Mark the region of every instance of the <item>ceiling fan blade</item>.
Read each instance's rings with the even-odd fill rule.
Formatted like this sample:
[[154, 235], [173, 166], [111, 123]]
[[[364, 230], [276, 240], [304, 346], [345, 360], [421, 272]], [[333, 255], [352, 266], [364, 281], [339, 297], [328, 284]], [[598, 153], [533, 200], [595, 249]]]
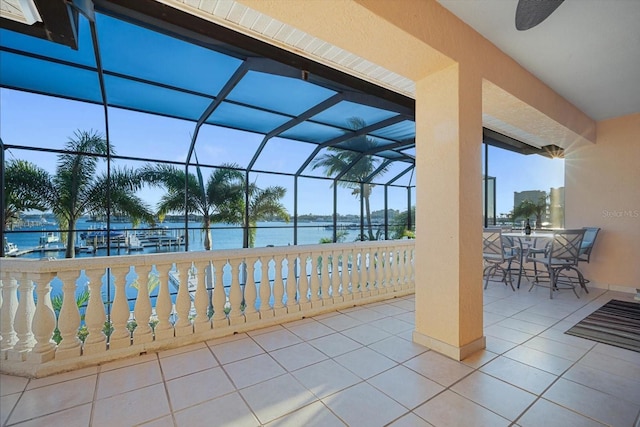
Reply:
[[522, 31], [532, 28], [539, 24], [548, 17], [562, 4], [564, 0], [519, 0], [517, 6], [515, 18], [516, 29]]

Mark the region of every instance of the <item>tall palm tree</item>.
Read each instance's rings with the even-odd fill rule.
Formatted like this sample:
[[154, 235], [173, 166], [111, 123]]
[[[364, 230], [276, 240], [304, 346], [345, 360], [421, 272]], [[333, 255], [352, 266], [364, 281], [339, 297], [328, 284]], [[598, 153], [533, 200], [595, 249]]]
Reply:
[[112, 169], [109, 179], [105, 173], [97, 175], [98, 165], [102, 155], [114, 154], [113, 148], [108, 149], [107, 141], [96, 131], [83, 131], [77, 130], [65, 145], [66, 152], [58, 156], [58, 162], [55, 175], [52, 179], [52, 196], [50, 203], [53, 212], [62, 228], [67, 230], [65, 258], [75, 257], [75, 230], [77, 222], [83, 214], [106, 214], [109, 202], [112, 211], [136, 218], [149, 218], [153, 215], [142, 200], [135, 195], [135, 191], [141, 188], [143, 183], [138, 173], [129, 169]]
[[513, 219], [522, 218], [527, 219], [535, 215], [535, 228], [542, 228], [542, 216], [546, 213], [547, 207], [547, 198], [543, 196], [536, 202], [531, 201], [527, 199], [523, 200], [519, 205], [514, 208], [513, 213]]
[[[327, 153], [319, 157], [312, 162], [312, 169], [324, 168], [325, 176], [334, 177], [346, 171], [337, 185], [353, 190], [351, 194], [358, 198], [362, 198], [364, 202], [368, 236], [369, 240], [375, 240], [371, 220], [370, 197], [375, 184], [368, 183], [360, 184], [377, 169], [381, 161], [371, 155], [363, 155], [359, 152], [335, 147], [327, 147]], [[348, 144], [357, 147], [359, 151], [366, 152], [376, 147], [375, 142], [363, 135], [351, 139]], [[367, 124], [360, 118], [354, 117], [347, 120], [351, 129], [356, 130], [364, 128]], [[388, 168], [384, 168], [377, 173], [380, 175], [386, 172]]]
[[286, 188], [279, 186], [273, 186], [262, 189], [258, 188], [254, 182], [248, 186], [249, 197], [249, 201], [248, 231], [246, 227], [244, 232], [248, 232], [248, 244], [250, 248], [254, 248], [258, 221], [262, 221], [275, 217], [289, 223], [290, 217], [285, 207], [280, 201], [286, 195]]
[[18, 220], [22, 212], [31, 210], [44, 211], [48, 209], [52, 193], [51, 182], [51, 178], [48, 172], [42, 168], [28, 161], [16, 159], [12, 159], [7, 162], [5, 169], [5, 186], [3, 194], [4, 200], [4, 224], [1, 225], [6, 229], [10, 228], [11, 224]]
[[243, 210], [243, 190], [244, 186], [243, 175], [235, 164], [225, 164], [214, 170], [205, 183], [199, 166], [197, 166], [197, 176], [191, 173], [187, 174], [182, 170], [167, 164], [158, 164], [156, 165], [146, 165], [141, 172], [143, 179], [152, 185], [165, 187], [167, 192], [162, 196], [158, 206], [158, 214], [162, 215], [171, 212], [203, 215], [203, 229], [205, 236], [204, 248], [209, 251], [212, 247], [210, 227], [212, 222], [236, 222], [237, 214]]

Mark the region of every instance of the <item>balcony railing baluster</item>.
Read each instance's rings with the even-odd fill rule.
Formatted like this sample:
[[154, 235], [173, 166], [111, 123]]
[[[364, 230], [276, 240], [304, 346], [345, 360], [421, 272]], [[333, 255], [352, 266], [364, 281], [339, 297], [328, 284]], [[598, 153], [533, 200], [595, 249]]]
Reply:
[[[242, 258], [233, 258], [229, 260], [231, 280], [229, 291], [229, 301], [230, 309], [228, 317], [230, 325], [236, 325], [245, 323], [242, 295], [242, 286], [245, 280], [246, 280], [244, 276], [246, 272], [243, 269]], [[242, 284], [240, 279], [242, 276]]]
[[178, 290], [175, 307], [177, 319], [175, 325], [174, 325], [176, 337], [193, 334], [193, 328], [189, 316], [191, 308], [191, 304], [189, 292], [189, 283], [195, 273], [197, 276], [198, 280], [203, 280], [205, 276], [205, 271], [199, 271], [196, 273], [192, 270], [192, 262], [182, 262], [177, 265], [178, 270], [176, 274], [178, 278]]
[[78, 336], [78, 331], [81, 321], [81, 317], [78, 305], [76, 301], [76, 295], [78, 272], [71, 270], [60, 271], [57, 275], [58, 279], [62, 281], [62, 305], [58, 317], [58, 329], [60, 334], [61, 340], [57, 348], [55, 356], [56, 359], [68, 359], [80, 356], [82, 351], [82, 343]]
[[227, 300], [226, 292], [224, 286], [223, 278], [224, 274], [224, 269], [227, 263], [227, 258], [217, 260], [213, 266], [215, 271], [215, 278], [213, 284], [213, 307], [214, 313], [212, 318], [213, 328], [219, 328], [228, 326], [229, 322], [225, 311]]
[[287, 269], [286, 288], [287, 312], [292, 313], [300, 311], [298, 295], [298, 282], [296, 273], [298, 260], [298, 254], [295, 253], [291, 254], [287, 254]]
[[[238, 251], [186, 252], [182, 254], [161, 254], [149, 256], [99, 257], [90, 259], [52, 260], [4, 259], [1, 280], [0, 371], [25, 375], [45, 375], [142, 353], [176, 347], [187, 342], [191, 343], [293, 320], [359, 304], [412, 293], [414, 280], [414, 241], [385, 241], [254, 249]], [[86, 283], [89, 295], [86, 306], [77, 298]], [[56, 314], [51, 300], [54, 296], [62, 300], [60, 312]], [[38, 304], [34, 298], [34, 281]], [[131, 296], [136, 286], [138, 295]]]
[[11, 277], [5, 274], [2, 280], [2, 301], [0, 317], [0, 333], [2, 337], [2, 341], [0, 341], [0, 349], [1, 355], [0, 360], [6, 359], [8, 351], [12, 349], [18, 340], [16, 332], [14, 328], [14, 323], [19, 303], [17, 295], [18, 283], [15, 277]]
[[102, 292], [102, 280], [105, 275], [105, 269], [88, 269], [85, 273], [88, 279], [89, 295], [89, 302], [86, 309], [85, 318], [88, 334], [84, 342], [83, 349], [83, 354], [90, 355], [100, 353], [106, 350], [106, 336], [103, 331], [106, 319], [106, 316]]
[[133, 334], [133, 344], [142, 344], [150, 342], [153, 340], [153, 336], [152, 329], [149, 323], [151, 319], [151, 315], [152, 311], [149, 293], [149, 283], [153, 280], [154, 272], [152, 268], [149, 272], [145, 271], [138, 272], [139, 276], [139, 283], [137, 296], [134, 308], [134, 317], [136, 324]]
[[246, 275], [246, 282], [244, 287], [243, 300], [245, 305], [244, 310], [246, 322], [255, 322], [259, 320], [260, 316], [256, 308], [257, 298], [257, 289], [255, 279], [256, 260], [251, 257], [245, 257], [242, 264]]
[[54, 276], [54, 273], [44, 273], [34, 276], [36, 280], [36, 286], [37, 302], [33, 322], [33, 332], [35, 337], [36, 343], [29, 355], [29, 360], [38, 363], [43, 363], [54, 359], [55, 355], [56, 344], [52, 339], [53, 333], [56, 326], [56, 319], [51, 300], [51, 287], [50, 283]]
[[171, 322], [172, 306], [170, 291], [170, 282], [172, 279], [172, 265], [157, 266], [160, 281], [155, 309], [157, 321], [154, 331], [155, 340], [162, 340], [174, 337], [174, 328]]

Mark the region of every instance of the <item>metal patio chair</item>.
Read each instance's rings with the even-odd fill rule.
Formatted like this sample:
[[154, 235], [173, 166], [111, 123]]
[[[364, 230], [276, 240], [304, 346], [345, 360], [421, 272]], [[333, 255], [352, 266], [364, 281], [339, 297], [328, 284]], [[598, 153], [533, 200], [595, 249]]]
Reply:
[[[579, 261], [581, 244], [584, 238], [585, 229], [572, 229], [570, 230], [559, 230], [553, 232], [553, 238], [549, 244], [548, 251], [544, 253], [542, 257], [532, 256], [527, 256], [527, 261], [539, 264], [545, 267], [548, 277], [548, 286], [550, 290], [550, 298], [553, 298], [553, 294], [554, 290], [567, 289], [572, 289], [575, 295], [579, 298], [575, 288], [578, 283], [588, 294], [585, 278], [577, 267]], [[536, 276], [536, 280], [532, 284], [529, 291], [535, 286], [546, 286], [544, 281], [540, 281]], [[570, 274], [572, 271], [574, 275]]]
[[502, 279], [505, 283], [505, 285], [509, 284], [514, 292], [515, 290], [511, 274], [510, 264], [516, 257], [515, 252], [505, 245], [506, 240], [502, 235], [502, 230], [498, 228], [483, 228], [483, 260], [485, 264], [483, 272], [483, 277], [485, 281], [484, 289], [487, 289], [489, 278], [493, 276], [498, 272], [502, 272]]
[[585, 231], [583, 241], [581, 245], [580, 252], [579, 261], [589, 263], [591, 254], [597, 237], [600, 230], [600, 227], [582, 227]]

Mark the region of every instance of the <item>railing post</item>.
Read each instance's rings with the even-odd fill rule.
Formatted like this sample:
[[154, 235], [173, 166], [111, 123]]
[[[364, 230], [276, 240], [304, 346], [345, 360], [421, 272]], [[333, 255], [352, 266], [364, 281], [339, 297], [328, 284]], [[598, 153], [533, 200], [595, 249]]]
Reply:
[[298, 297], [298, 304], [301, 311], [309, 310], [311, 308], [310, 289], [311, 291], [309, 279], [307, 275], [307, 268], [309, 256], [309, 252], [299, 254], [299, 265], [298, 270], [299, 274], [298, 285], [299, 292]]
[[354, 286], [354, 298], [362, 299], [367, 296], [366, 291], [366, 282], [363, 281], [363, 276], [362, 272], [363, 264], [363, 255], [362, 251], [359, 246], [357, 249], [353, 251], [352, 270], [352, 274]]
[[412, 287], [411, 282], [411, 251], [409, 247], [405, 245], [404, 250], [405, 257], [403, 267], [403, 272], [404, 278], [403, 289], [409, 289]]
[[211, 322], [209, 318], [208, 311], [210, 304], [211, 304], [207, 288], [207, 278], [211, 271], [207, 271], [211, 265], [209, 260], [205, 262], [199, 262], [194, 266], [200, 274], [197, 275], [196, 289], [193, 303], [196, 314], [193, 322], [194, 332], [200, 332], [212, 329], [211, 328]]
[[13, 348], [18, 340], [16, 332], [14, 328], [14, 324], [18, 307], [18, 300], [17, 296], [18, 282], [14, 277], [9, 277], [4, 274], [2, 282], [2, 301], [0, 317], [0, 332], [2, 336], [2, 341], [0, 341], [0, 359], [6, 359], [8, 351]]
[[18, 339], [15, 345], [8, 353], [8, 360], [24, 361], [36, 342], [32, 330], [32, 323], [35, 312], [35, 305], [33, 293], [34, 288], [32, 279], [24, 272], [21, 276], [19, 287], [20, 297], [14, 322], [14, 326]]
[[244, 314], [242, 308], [242, 291], [239, 279], [239, 274], [246, 274], [242, 270], [242, 259], [235, 258], [229, 260], [231, 275], [231, 282], [229, 292], [229, 301], [230, 305], [229, 320], [229, 325], [235, 325], [245, 323]]
[[[189, 317], [191, 307], [191, 303], [189, 293], [189, 279], [191, 264], [190, 262], [177, 264], [178, 270], [178, 278], [179, 282], [178, 293], [176, 299], [176, 304], [177, 320], [175, 324], [175, 337], [189, 335], [193, 333], [193, 327]], [[198, 270], [198, 281], [202, 276], [202, 280], [205, 280], [206, 275], [204, 270]]]
[[114, 282], [115, 292], [111, 313], [111, 325], [113, 329], [109, 338], [109, 349], [114, 349], [125, 348], [131, 345], [131, 333], [127, 327], [130, 316], [130, 311], [129, 304], [127, 300], [126, 289], [126, 276], [130, 269], [125, 267], [111, 268], [111, 276]]
[[400, 252], [394, 247], [392, 254], [393, 258], [393, 262], [392, 266], [393, 270], [393, 279], [392, 281], [394, 290], [396, 291], [400, 290], [401, 286], [400, 256]]
[[256, 308], [257, 290], [255, 280], [255, 260], [244, 258], [243, 262], [243, 266], [246, 276], [246, 281], [244, 289], [244, 298], [245, 306], [244, 310], [246, 322], [254, 322], [259, 320], [260, 315]]
[[286, 285], [284, 281], [282, 273], [284, 257], [280, 255], [276, 255], [274, 258], [275, 264], [273, 292], [274, 294], [274, 314], [276, 317], [281, 315], [286, 314], [286, 308], [283, 302], [283, 298], [285, 293], [285, 289]]
[[348, 274], [349, 276], [348, 261], [348, 255], [344, 249], [340, 251], [340, 260], [341, 264], [340, 273], [340, 281], [341, 285], [342, 295], [344, 301], [351, 300], [353, 296], [349, 291], [349, 281]]
[[341, 285], [340, 276], [338, 265], [339, 261], [339, 253], [333, 249], [331, 252], [331, 275], [332, 297], [332, 301], [334, 304], [343, 302], [344, 300], [343, 295], [342, 297], [343, 290]]
[[380, 277], [379, 273], [380, 263], [380, 259], [379, 255], [380, 247], [378, 246], [371, 250], [369, 258], [369, 266], [372, 288], [375, 286], [375, 294], [381, 294], [384, 292], [380, 284]]
[[259, 310], [261, 319], [269, 318], [274, 316], [274, 312], [270, 306], [269, 302], [271, 295], [271, 288], [269, 280], [268, 272], [269, 268], [269, 264], [270, 258], [263, 256], [259, 258], [261, 265], [261, 275], [259, 291], [260, 299], [260, 306]]
[[36, 339], [36, 343], [28, 357], [28, 360], [37, 363], [43, 363], [54, 359], [55, 355], [56, 344], [52, 339], [54, 330], [56, 326], [56, 319], [51, 300], [51, 287], [50, 283], [54, 276], [52, 272], [38, 275], [36, 284], [37, 302], [32, 327]]
[[139, 283], [137, 296], [134, 308], [134, 318], [137, 325], [133, 332], [133, 344], [141, 344], [153, 341], [153, 332], [150, 323], [149, 325], [152, 311], [148, 285], [152, 275], [154, 275], [153, 269], [152, 269], [143, 276], [145, 280]]
[[164, 268], [165, 275], [166, 279], [162, 279], [162, 274], [159, 267], [157, 265], [156, 267], [160, 276], [160, 282], [155, 310], [157, 319], [157, 323], [154, 329], [155, 340], [162, 340], [169, 339], [174, 337], [174, 329], [170, 319], [172, 311], [172, 306], [169, 283], [172, 277], [171, 272], [173, 265], [171, 264]]
[[332, 302], [332, 295], [333, 291], [331, 288], [332, 281], [329, 272], [330, 268], [329, 257], [326, 251], [321, 251], [320, 254], [322, 260], [320, 268], [320, 290], [321, 298], [323, 302], [323, 306], [325, 306]]
[[298, 257], [297, 254], [287, 254], [287, 277], [286, 281], [287, 311], [289, 313], [300, 311], [300, 307], [298, 299], [298, 281], [296, 275], [296, 269]]
[[407, 267], [406, 263], [407, 259], [405, 257], [405, 249], [402, 245], [398, 250], [398, 289], [404, 289], [406, 285], [406, 281]]
[[411, 257], [410, 268], [410, 286], [415, 289], [415, 246], [412, 246], [410, 250]]
[[384, 285], [387, 292], [393, 292], [393, 287], [391, 277], [391, 269], [392, 255], [389, 246], [385, 246], [384, 251]]
[[221, 259], [215, 266], [215, 278], [213, 288], [213, 301], [214, 313], [212, 318], [212, 322], [214, 329], [217, 328], [229, 326], [229, 321], [225, 311], [225, 307], [227, 299], [223, 281], [223, 272], [224, 268], [227, 263], [227, 259]]
[[102, 283], [102, 278], [105, 272], [104, 270], [85, 271], [88, 277], [89, 299], [85, 315], [85, 320], [87, 327], [89, 333], [85, 340], [83, 348], [84, 354], [94, 354], [106, 351], [106, 337], [103, 330], [106, 320], [106, 316], [104, 304], [101, 291]]
[[322, 299], [323, 295], [320, 287], [318, 268], [318, 254], [312, 251], [310, 255], [310, 280], [311, 296], [310, 300], [313, 308], [320, 307], [324, 305], [324, 303]]
[[364, 279], [363, 280], [365, 287], [368, 296], [377, 294], [374, 284], [371, 277], [371, 271], [372, 251], [370, 247], [366, 247], [362, 255], [361, 268]]

